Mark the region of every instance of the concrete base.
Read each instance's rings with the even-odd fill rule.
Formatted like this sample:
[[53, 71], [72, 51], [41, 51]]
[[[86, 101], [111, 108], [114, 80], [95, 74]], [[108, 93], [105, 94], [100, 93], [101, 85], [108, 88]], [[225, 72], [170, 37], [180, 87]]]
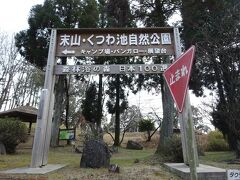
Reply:
[[[198, 168], [197, 166], [197, 170], [198, 180], [225, 180], [226, 178], [226, 170], [224, 169], [219, 168], [211, 166], [201, 164], [200, 163]], [[190, 170], [189, 166], [188, 166], [183, 163], [165, 163], [164, 165], [172, 172], [181, 177], [185, 180], [190, 180]]]
[[44, 174], [57, 170], [66, 166], [67, 165], [55, 164], [49, 164], [47, 165], [42, 167], [34, 168], [25, 167], [21, 168], [17, 168], [4, 171], [0, 171], [0, 173], [13, 174]]

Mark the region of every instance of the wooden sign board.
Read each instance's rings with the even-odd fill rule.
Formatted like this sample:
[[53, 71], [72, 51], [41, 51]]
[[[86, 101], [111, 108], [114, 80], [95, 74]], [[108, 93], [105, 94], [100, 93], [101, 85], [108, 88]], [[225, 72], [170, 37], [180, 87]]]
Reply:
[[166, 55], [174, 55], [174, 43], [173, 28], [172, 27], [168, 28], [126, 28], [122, 29], [118, 28], [112, 29], [57, 29], [57, 44], [56, 55], [57, 57], [86, 56], [143, 56]]
[[94, 74], [150, 74], [163, 73], [163, 71], [170, 65], [166, 64], [117, 64], [119, 65], [116, 64], [112, 65], [56, 65], [55, 68], [55, 73], [56, 75], [69, 74], [81, 74], [85, 75]]

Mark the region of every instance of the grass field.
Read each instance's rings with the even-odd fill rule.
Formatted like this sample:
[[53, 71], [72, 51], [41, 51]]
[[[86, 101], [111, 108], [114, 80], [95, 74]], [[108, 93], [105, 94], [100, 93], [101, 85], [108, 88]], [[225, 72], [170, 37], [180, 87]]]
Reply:
[[[168, 172], [159, 164], [158, 165], [154, 164], [146, 163], [146, 159], [153, 155], [155, 149], [146, 149], [139, 151], [132, 150], [128, 150], [124, 148], [119, 148], [118, 153], [113, 154], [111, 160], [111, 164], [118, 164], [120, 167], [120, 174], [109, 173], [107, 169], [87, 169], [79, 168], [81, 154], [78, 154], [72, 151], [72, 147], [60, 147], [58, 148], [50, 149], [49, 158], [49, 164], [66, 164], [67, 166], [60, 170], [50, 173], [46, 175], [6, 175], [0, 173], [0, 177], [25, 180], [26, 179], [65, 179], [160, 179], [178, 179], [177, 177]], [[13, 168], [22, 167], [28, 167], [31, 160], [31, 149], [26, 149], [24, 150], [19, 150], [17, 154], [13, 155], [0, 156], [0, 171]], [[135, 159], [139, 159], [139, 163], [134, 163]]]
[[235, 159], [235, 153], [230, 151], [221, 151], [219, 152], [205, 152], [205, 156], [200, 156], [200, 163], [205, 164], [211, 165], [213, 166], [222, 168], [227, 169], [240, 169], [240, 162], [237, 164], [233, 164], [228, 162]]
[[[0, 179], [11, 179], [26, 180], [31, 179], [47, 180], [45, 179], [54, 180], [69, 180], [74, 180], [81, 179], [85, 180], [100, 179], [115, 179], [142, 180], [177, 179], [181, 179], [167, 171], [162, 165], [162, 163], [154, 154], [158, 140], [158, 136], [153, 137], [152, 143], [146, 143], [143, 134], [136, 133], [127, 134], [121, 148], [118, 149], [118, 153], [114, 153], [111, 158], [111, 164], [118, 164], [120, 168], [120, 173], [118, 174], [108, 172], [108, 169], [101, 168], [99, 169], [88, 169], [80, 168], [80, 161], [81, 155], [74, 152], [72, 146], [67, 146], [50, 149], [48, 164], [66, 164], [65, 168], [43, 175], [28, 175], [24, 174], [20, 175], [12, 174], [8, 175], [0, 173]], [[0, 156], [0, 171], [21, 167], [28, 167], [31, 160], [31, 149], [27, 148], [23, 148], [23, 146], [19, 146], [16, 154]], [[200, 163], [228, 169], [240, 169], [240, 165], [227, 164], [228, 160], [234, 159], [234, 152], [206, 152], [204, 156], [199, 157]], [[132, 139], [138, 141], [144, 145], [144, 150], [127, 150], [125, 146], [128, 139]], [[110, 145], [112, 142], [109, 136], [104, 136], [104, 140]]]

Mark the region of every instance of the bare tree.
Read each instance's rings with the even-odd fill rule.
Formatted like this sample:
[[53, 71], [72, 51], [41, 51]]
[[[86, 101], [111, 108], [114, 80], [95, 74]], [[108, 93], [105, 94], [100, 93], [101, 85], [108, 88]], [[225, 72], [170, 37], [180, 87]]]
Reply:
[[4, 103], [8, 103], [6, 102], [10, 99], [8, 98], [10, 91], [11, 87], [13, 84], [14, 77], [15, 77], [19, 69], [20, 65], [20, 61], [18, 57], [17, 56], [17, 51], [14, 45], [14, 41], [12, 37], [11, 39], [6, 33], [1, 32], [0, 35], [0, 109], [2, 109]]
[[0, 109], [7, 109], [28, 104], [33, 106], [37, 106], [38, 100], [39, 92], [43, 84], [43, 73], [38, 69], [26, 61], [19, 55], [15, 46], [15, 42], [14, 38], [5, 33], [0, 33]]
[[[121, 120], [120, 124], [120, 128], [122, 133], [121, 139], [119, 145], [123, 142], [124, 138], [126, 132], [134, 132], [138, 131], [138, 124], [142, 116], [140, 110], [137, 106], [134, 105], [130, 107], [123, 112], [120, 117]], [[112, 117], [111, 122], [107, 125], [104, 127], [104, 131], [111, 136], [112, 140], [114, 141], [115, 138], [114, 137], [111, 133], [110, 131], [114, 129], [113, 126], [114, 128], [115, 117]]]

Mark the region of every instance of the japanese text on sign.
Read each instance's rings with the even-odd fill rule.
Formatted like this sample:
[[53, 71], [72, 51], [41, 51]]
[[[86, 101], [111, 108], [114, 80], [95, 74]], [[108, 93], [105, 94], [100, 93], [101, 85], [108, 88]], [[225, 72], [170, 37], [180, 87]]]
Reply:
[[231, 169], [227, 170], [227, 180], [240, 180], [240, 170], [234, 169]]
[[173, 75], [172, 72], [170, 76], [170, 80], [169, 83], [170, 81], [170, 86], [177, 82], [178, 81], [182, 78], [188, 75], [188, 70], [186, 66], [184, 65], [182, 65], [181, 69], [177, 69]]
[[129, 65], [124, 64], [120, 65], [68, 65], [56, 65], [55, 68], [55, 74], [59, 75], [60, 74], [136, 74], [141, 73], [145, 74], [154, 73], [160, 73], [164, 71], [168, 66], [167, 64], [152, 64], [148, 65], [142, 64], [137, 64]]
[[84, 32], [79, 31], [75, 30], [76, 31], [64, 31], [58, 34], [57, 43], [57, 56], [123, 56], [146, 55], [173, 55], [173, 40], [172, 33], [168, 32], [160, 32], [156, 30], [156, 32], [153, 31], [149, 32], [135, 32], [136, 30], [132, 32], [131, 31], [123, 32], [119, 32], [103, 31], [94, 33]]
[[60, 35], [60, 40], [59, 45], [64, 47], [69, 46], [81, 46], [82, 43], [87, 43], [91, 46], [98, 45], [102, 45], [104, 44], [108, 46], [113, 45], [119, 45], [124, 46], [128, 45], [133, 46], [131, 45], [140, 46], [167, 44], [171, 44], [171, 40], [170, 33], [161, 33], [161, 37], [158, 33], [146, 34], [148, 33], [140, 34], [135, 34], [133, 33], [128, 35], [124, 34], [116, 34], [116, 36], [110, 34], [104, 35], [97, 35], [91, 34], [86, 38], [81, 38], [81, 35], [77, 34], [72, 35], [66, 34]]

